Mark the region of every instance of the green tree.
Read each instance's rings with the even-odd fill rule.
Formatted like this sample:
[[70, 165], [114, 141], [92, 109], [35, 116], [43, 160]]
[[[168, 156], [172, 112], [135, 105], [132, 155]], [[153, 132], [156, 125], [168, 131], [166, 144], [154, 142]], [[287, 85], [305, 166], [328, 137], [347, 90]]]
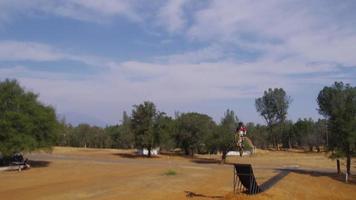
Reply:
[[219, 150], [222, 154], [222, 159], [221, 157], [222, 162], [225, 162], [227, 153], [231, 150], [234, 149], [235, 145], [236, 145], [234, 135], [235, 137], [235, 131], [239, 121], [237, 116], [235, 115], [234, 111], [228, 109], [225, 114], [220, 123], [215, 130], [212, 135], [212, 137], [209, 137], [209, 142], [211, 142], [210, 149], [214, 151], [215, 150]]
[[268, 91], [264, 91], [264, 95], [261, 97], [256, 99], [255, 102], [256, 109], [265, 120], [267, 124], [273, 145], [275, 147], [278, 149], [278, 146], [280, 138], [278, 132], [273, 130], [274, 127], [282, 123], [286, 120], [287, 112], [290, 102], [291, 104], [291, 99], [282, 88], [277, 88], [273, 89], [269, 88]]
[[148, 151], [148, 156], [151, 157], [151, 150], [159, 145], [160, 139], [160, 133], [157, 127], [157, 122], [159, 114], [160, 113], [156, 110], [156, 106], [151, 102], [145, 101], [144, 103], [139, 105], [135, 105], [132, 113], [131, 124], [131, 128], [134, 134], [135, 142], [135, 146], [138, 148], [146, 148]]
[[193, 112], [189, 113], [179, 114], [176, 120], [175, 139], [178, 147], [182, 148], [186, 155], [191, 155], [193, 156], [195, 152], [200, 152], [206, 149], [206, 145], [204, 141], [206, 141], [206, 137], [209, 136], [214, 129], [216, 125], [212, 118], [207, 115]]
[[248, 137], [252, 140], [255, 146], [259, 148], [266, 149], [268, 146], [268, 136], [267, 131], [268, 133], [268, 128], [264, 125], [256, 124], [258, 125], [256, 125], [252, 123], [247, 123], [247, 128], [248, 132], [247, 133]]
[[291, 148], [293, 145], [295, 141], [295, 137], [293, 129], [294, 128], [293, 123], [291, 120], [287, 120], [277, 125], [280, 126], [276, 129], [279, 129], [281, 131], [280, 134], [282, 139], [282, 143], [284, 148]]
[[56, 145], [61, 146], [70, 146], [71, 144], [72, 135], [73, 131], [73, 128], [71, 124], [67, 124], [64, 118], [59, 122], [59, 132], [57, 140]]
[[315, 124], [315, 133], [312, 139], [316, 147], [318, 152], [321, 152], [320, 147], [326, 147], [327, 145], [328, 135], [327, 124], [327, 120], [323, 119], [318, 119], [318, 120]]
[[346, 165], [347, 171], [346, 173], [348, 178], [350, 174], [351, 162], [351, 156], [355, 153], [356, 139], [356, 87], [352, 87], [348, 84], [345, 84], [341, 82], [336, 82], [330, 87], [324, 87], [320, 92], [317, 98], [317, 100], [319, 107], [319, 113], [326, 117], [329, 121], [328, 127], [330, 136], [328, 143], [328, 150], [332, 152], [333, 155], [344, 156], [346, 157]]
[[89, 135], [91, 136], [89, 142], [89, 147], [94, 148], [107, 148], [111, 147], [112, 141], [110, 137], [110, 135], [106, 134], [106, 133], [103, 128], [95, 126], [91, 126], [89, 130]]
[[160, 147], [165, 150], [170, 150], [174, 148], [175, 146], [174, 134], [175, 122], [172, 118], [168, 116], [164, 113], [161, 113], [158, 115], [156, 128], [160, 133]]
[[90, 147], [90, 143], [93, 139], [93, 135], [90, 134], [90, 130], [91, 128], [89, 124], [85, 124], [83, 123], [84, 124], [79, 124], [78, 126], [74, 128], [73, 133], [72, 146], [80, 147], [84, 147], [85, 148]]
[[304, 119], [298, 119], [298, 121], [294, 124], [293, 129], [293, 133], [295, 137], [295, 141], [298, 146], [304, 147], [308, 147], [310, 152], [311, 151], [313, 150], [313, 146], [315, 145], [312, 139], [316, 131], [315, 127], [314, 122], [311, 118], [307, 119], [306, 118]]
[[123, 112], [123, 117], [120, 125], [109, 126], [105, 128], [105, 132], [109, 135], [110, 135], [112, 142], [112, 147], [115, 148], [125, 148], [123, 149], [133, 148], [134, 144], [134, 136], [131, 129], [131, 120], [129, 116], [128, 116], [126, 112]]
[[5, 156], [9, 156], [16, 152], [28, 152], [42, 148], [49, 148], [55, 144], [57, 137], [58, 123], [56, 117], [55, 110], [51, 107], [45, 105], [38, 101], [38, 95], [24, 90], [16, 80], [8, 80], [8, 79], [0, 83], [0, 152]]

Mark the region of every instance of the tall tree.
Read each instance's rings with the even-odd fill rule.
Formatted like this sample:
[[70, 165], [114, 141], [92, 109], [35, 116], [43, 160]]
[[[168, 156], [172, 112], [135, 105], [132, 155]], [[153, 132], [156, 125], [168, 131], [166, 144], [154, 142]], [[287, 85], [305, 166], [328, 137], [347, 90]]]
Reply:
[[121, 119], [121, 124], [114, 125], [112, 126], [108, 126], [105, 128], [105, 132], [109, 135], [110, 135], [112, 142], [112, 147], [115, 148], [125, 148], [123, 149], [133, 148], [134, 144], [134, 136], [131, 129], [131, 120], [125, 110], [123, 113], [122, 121]]
[[144, 103], [139, 105], [135, 105], [132, 112], [131, 125], [132, 130], [134, 134], [135, 142], [135, 146], [138, 148], [146, 148], [148, 151], [148, 156], [151, 157], [151, 150], [155, 147], [159, 145], [160, 137], [160, 132], [156, 129], [159, 112], [156, 110], [156, 106], [151, 102], [145, 101]]
[[280, 134], [282, 139], [282, 143], [284, 148], [291, 148], [295, 142], [295, 135], [293, 129], [293, 122], [290, 120], [285, 120], [282, 124], [281, 122], [279, 126]]
[[214, 150], [219, 150], [222, 154], [222, 162], [225, 162], [228, 151], [232, 150], [235, 146], [236, 145], [234, 135], [235, 137], [235, 131], [239, 121], [237, 116], [235, 115], [234, 111], [228, 109], [225, 114], [220, 123], [212, 135], [212, 137], [209, 137], [209, 142], [211, 142], [211, 146], [210, 148]]
[[330, 87], [324, 87], [320, 92], [317, 98], [317, 100], [319, 107], [319, 113], [326, 117], [329, 121], [328, 128], [331, 136], [328, 142], [328, 150], [330, 151], [335, 155], [341, 156], [345, 156], [347, 160], [346, 163], [347, 172], [346, 173], [348, 178], [350, 174], [351, 162], [351, 156], [355, 153], [356, 143], [356, 88], [342, 82], [336, 82]]
[[270, 87], [267, 91], [264, 91], [264, 95], [261, 97], [256, 99], [255, 102], [256, 109], [265, 120], [269, 129], [270, 134], [272, 137], [272, 139], [274, 146], [278, 148], [279, 139], [278, 134], [278, 132], [273, 132], [273, 127], [284, 122], [286, 120], [287, 112], [290, 102], [291, 104], [291, 99], [282, 88], [277, 88], [273, 89], [273, 91]]
[[67, 124], [64, 117], [59, 122], [59, 131], [58, 129], [59, 134], [57, 140], [56, 145], [63, 146], [70, 146], [71, 144], [72, 135], [73, 131], [73, 128], [71, 124]]
[[307, 147], [309, 147], [309, 150], [312, 151], [313, 149], [314, 143], [312, 140], [313, 137], [316, 131], [315, 132], [315, 127], [314, 122], [311, 118], [307, 119], [306, 118], [304, 119], [298, 119], [298, 121], [294, 124], [293, 128], [293, 132], [295, 137], [295, 142], [296, 142], [298, 146]]
[[42, 148], [49, 148], [55, 144], [58, 133], [57, 134], [58, 124], [54, 108], [45, 105], [38, 101], [38, 95], [24, 90], [16, 80], [6, 80], [0, 83], [0, 152], [5, 156], [9, 156], [16, 152], [27, 152]]
[[252, 123], [247, 123], [247, 130], [248, 130], [247, 134], [249, 138], [253, 141], [255, 146], [260, 148], [265, 149], [267, 148], [269, 143], [268, 144], [267, 126], [258, 124], [256, 125]]
[[160, 134], [160, 146], [162, 149], [169, 150], [173, 149], [175, 146], [174, 134], [175, 122], [172, 118], [168, 116], [164, 113], [159, 113], [157, 120], [157, 124], [156, 124], [155, 128]]
[[89, 133], [91, 133], [90, 128], [91, 130], [91, 126], [88, 124], [79, 124], [74, 130], [73, 137], [76, 139], [72, 141], [75, 143], [74, 146], [83, 147], [85, 148], [90, 147], [90, 144], [93, 139], [93, 136], [95, 136]]
[[186, 155], [191, 155], [193, 156], [195, 152], [200, 151], [206, 148], [204, 140], [214, 129], [216, 125], [212, 118], [207, 115], [193, 112], [189, 113], [184, 113], [177, 116], [176, 123], [175, 137], [177, 145], [178, 146], [183, 149]]

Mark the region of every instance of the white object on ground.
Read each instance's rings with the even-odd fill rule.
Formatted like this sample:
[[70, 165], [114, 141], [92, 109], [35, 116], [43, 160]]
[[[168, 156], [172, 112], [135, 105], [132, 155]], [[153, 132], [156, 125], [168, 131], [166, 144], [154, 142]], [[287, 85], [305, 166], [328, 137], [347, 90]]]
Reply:
[[30, 165], [26, 164], [27, 165], [15, 165], [3, 167], [0, 167], [0, 171], [10, 171], [14, 170], [21, 171], [23, 169], [30, 168]]
[[[227, 154], [227, 156], [240, 156], [240, 152], [238, 151], [229, 151]], [[243, 156], [247, 156], [251, 155], [251, 151], [243, 151]]]
[[[138, 149], [138, 151], [137, 151], [139, 155], [148, 155], [148, 149], [144, 148], [142, 149]], [[155, 149], [151, 149], [151, 155], [158, 155], [159, 153], [160, 148], [153, 148]]]

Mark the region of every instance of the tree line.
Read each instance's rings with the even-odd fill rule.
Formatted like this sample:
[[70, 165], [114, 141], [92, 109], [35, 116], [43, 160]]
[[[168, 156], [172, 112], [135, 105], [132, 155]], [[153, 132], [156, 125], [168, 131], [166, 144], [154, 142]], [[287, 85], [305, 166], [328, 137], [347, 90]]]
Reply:
[[[159, 146], [162, 150], [170, 151], [179, 147], [186, 155], [192, 155], [195, 153], [206, 153], [227, 152], [235, 149], [235, 144], [234, 134], [239, 120], [233, 110], [227, 110], [224, 116], [219, 123], [214, 122], [212, 118], [207, 115], [193, 112], [178, 114], [173, 118], [161, 113], [158, 118], [146, 123], [139, 121], [133, 116], [129, 116], [124, 111], [122, 123], [103, 128], [86, 124], [80, 124], [76, 127], [61, 121], [62, 130], [58, 136], [57, 145], [64, 146], [98, 148], [117, 148], [122, 149], [143, 148], [152, 149]], [[246, 124], [247, 130], [247, 136], [252, 140], [255, 147], [263, 149], [280, 148], [278, 149], [300, 148], [310, 151], [325, 151], [328, 144], [329, 136], [326, 119], [320, 119], [316, 121], [310, 118], [300, 119], [294, 123], [290, 120], [286, 120], [284, 123], [274, 127], [274, 129], [271, 133], [268, 126], [250, 122]], [[150, 104], [154, 106], [153, 102], [145, 102], [141, 105]], [[141, 124], [147, 125], [141, 128]]]
[[[20, 86], [16, 80], [7, 80], [0, 82], [0, 153], [5, 156], [18, 152], [27, 152], [43, 148], [49, 148], [53, 145], [81, 147], [106, 148], [145, 148], [149, 150], [149, 154], [152, 149], [158, 147], [168, 151], [179, 148], [185, 155], [193, 155], [197, 153], [221, 153], [223, 161], [228, 151], [235, 149], [234, 132], [240, 120], [235, 112], [227, 109], [220, 121], [216, 122], [208, 115], [194, 112], [182, 113], [175, 113], [174, 117], [169, 116], [157, 108], [153, 102], [146, 101], [138, 105], [134, 105], [130, 113], [124, 112], [120, 123], [103, 128], [86, 124], [75, 126], [70, 125], [63, 120], [58, 120], [54, 109], [50, 106], [45, 105], [38, 100], [38, 95], [26, 90]], [[308, 150], [328, 151], [332, 157], [337, 158], [345, 157], [347, 161], [347, 173], [350, 174], [351, 157], [355, 154], [356, 140], [356, 87], [336, 81], [333, 85], [324, 87], [319, 93], [317, 99], [319, 112], [324, 118], [315, 121], [311, 119], [300, 119], [295, 122], [288, 120], [287, 115], [289, 106], [293, 101], [282, 88], [269, 89], [265, 91], [261, 97], [255, 99], [256, 110], [265, 121], [265, 125], [250, 123], [246, 123], [248, 130], [247, 134], [257, 148], [304, 148]]]

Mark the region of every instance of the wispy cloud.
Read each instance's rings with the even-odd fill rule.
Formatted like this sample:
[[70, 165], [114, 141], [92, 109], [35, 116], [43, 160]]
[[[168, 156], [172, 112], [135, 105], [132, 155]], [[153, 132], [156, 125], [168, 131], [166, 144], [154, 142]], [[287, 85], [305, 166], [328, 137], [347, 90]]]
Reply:
[[31, 42], [8, 41], [0, 41], [0, 60], [11, 61], [21, 60], [44, 61], [52, 61], [61, 59], [65, 57], [67, 57], [62, 53], [48, 45], [39, 43]]
[[173, 33], [179, 31], [181, 31], [186, 25], [186, 20], [184, 13], [184, 5], [189, 1], [185, 0], [170, 0], [166, 1], [165, 5], [160, 8], [158, 14], [157, 19], [158, 17], [158, 24], [159, 24], [166, 28], [169, 32]]
[[[74, 0], [52, 1], [38, 0], [22, 2], [17, 0], [9, 1], [0, 1], [0, 21], [30, 15], [53, 15], [76, 20], [100, 23], [109, 21], [118, 22], [117, 16], [132, 21], [136, 24], [159, 34], [142, 39], [144, 42], [155, 43], [158, 48], [163, 43], [164, 48], [173, 48], [170, 54], [162, 55], [158, 53], [147, 59], [129, 58], [119, 62], [113, 57], [99, 56], [57, 47], [49, 43], [13, 40], [0, 41], [0, 61], [9, 61], [0, 70], [0, 78], [12, 77], [17, 78], [27, 87], [39, 92], [43, 101], [50, 102], [65, 112], [76, 110], [106, 120], [116, 119], [121, 115], [121, 111], [136, 103], [149, 99], [161, 104], [172, 105], [183, 105], [193, 102], [248, 98], [252, 99], [262, 94], [262, 91], [270, 87], [282, 87], [289, 91], [302, 91], [315, 85], [327, 85], [334, 81], [353, 81], [352, 76], [356, 73], [347, 71], [356, 67], [356, 27], [355, 3], [348, 1], [337, 2], [329, 1], [285, 1], [281, 0], [259, 1], [237, 0], [213, 0], [204, 2], [202, 6], [192, 6], [192, 1], [181, 0], [157, 1], [146, 8], [141, 1], [114, 1]], [[105, 70], [95, 75], [77, 74], [78, 78], [69, 79], [67, 75], [54, 72], [37, 72], [26, 66], [26, 61], [45, 62], [65, 61], [65, 59]], [[161, 43], [156, 41], [147, 41], [152, 37], [162, 39]], [[176, 44], [176, 38], [183, 41], [182, 48], [178, 48], [180, 44]]]
[[84, 21], [100, 23], [106, 23], [110, 21], [114, 17], [121, 16], [125, 17], [130, 20], [135, 21], [141, 21], [140, 17], [136, 11], [137, 0], [107, 0], [103, 1], [89, 0], [61, 0], [57, 1], [41, 0], [21, 1], [23, 0], [2, 0], [0, 3], [0, 10], [2, 14], [0, 14], [0, 20], [4, 21], [8, 21], [15, 17], [23, 16], [34, 15], [40, 16], [42, 13]]
[[27, 42], [11, 40], [7, 40], [3, 41], [0, 41], [0, 61], [34, 61], [38, 62], [51, 61], [55, 61], [68, 60], [81, 62], [88, 65], [99, 67], [109, 67], [110, 63], [115, 62], [111, 60], [106, 58], [93, 55], [79, 54], [81, 53], [71, 52], [67, 50], [57, 48], [47, 44], [35, 42]]
[[[343, 2], [335, 6], [331, 6], [329, 1], [315, 1], [318, 3], [313, 3], [309, 1], [303, 1], [303, 3], [298, 3], [290, 1], [280, 1], [276, 0], [259, 2], [254, 2], [243, 0], [236, 1], [224, 0], [212, 1], [210, 5], [205, 9], [200, 10], [196, 13], [194, 22], [187, 33], [192, 39], [211, 42], [212, 41], [237, 45], [241, 46], [248, 49], [263, 51], [267, 59], [274, 59], [277, 64], [281, 60], [285, 60], [292, 57], [292, 59], [298, 58], [305, 65], [311, 62], [334, 62], [344, 65], [350, 65], [355, 66], [356, 62], [355, 57], [351, 55], [356, 49], [355, 43], [356, 29], [354, 25], [356, 24], [356, 16], [352, 10], [356, 8], [355, 4], [351, 2]], [[341, 22], [342, 19], [347, 22]]]

